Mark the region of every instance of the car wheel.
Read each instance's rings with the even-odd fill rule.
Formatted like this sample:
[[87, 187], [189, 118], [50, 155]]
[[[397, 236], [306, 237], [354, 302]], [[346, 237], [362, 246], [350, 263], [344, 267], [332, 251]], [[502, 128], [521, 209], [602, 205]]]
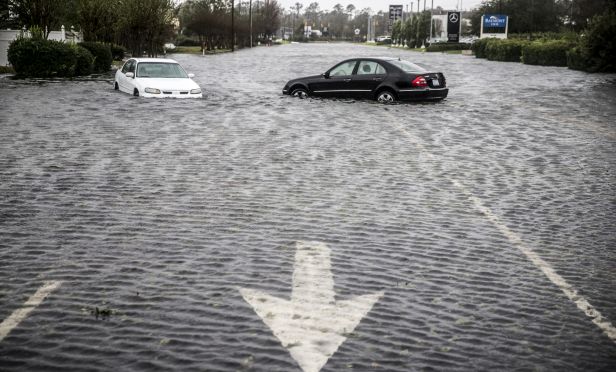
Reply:
[[293, 90], [291, 94], [294, 97], [298, 97], [302, 99], [308, 97], [308, 95], [309, 95], [307, 90], [303, 88], [297, 88]]
[[139, 96], [139, 92], [135, 87], [133, 94], [136, 98], [137, 97]]
[[381, 103], [392, 103], [396, 101], [396, 97], [395, 97], [394, 93], [389, 90], [382, 90], [384, 91], [379, 92], [377, 96], [377, 101]]
[[115, 82], [114, 86], [114, 90], [119, 90], [119, 86], [117, 82]]

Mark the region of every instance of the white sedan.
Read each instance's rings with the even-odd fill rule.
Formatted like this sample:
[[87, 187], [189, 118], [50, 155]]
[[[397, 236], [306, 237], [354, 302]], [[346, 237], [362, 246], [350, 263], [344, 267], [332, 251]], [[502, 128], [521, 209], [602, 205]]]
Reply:
[[114, 89], [131, 94], [135, 96], [164, 98], [162, 97], [185, 98], [202, 98], [202, 92], [198, 84], [192, 80], [194, 74], [187, 74], [183, 68], [175, 61], [171, 59], [143, 58], [131, 58], [125, 63], [121, 69], [117, 70], [115, 76]]

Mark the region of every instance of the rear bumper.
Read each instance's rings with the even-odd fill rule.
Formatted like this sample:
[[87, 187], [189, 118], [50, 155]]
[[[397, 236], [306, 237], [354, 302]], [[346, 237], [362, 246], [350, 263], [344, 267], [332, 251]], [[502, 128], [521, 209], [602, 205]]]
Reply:
[[425, 89], [403, 89], [398, 92], [398, 98], [401, 100], [406, 100], [410, 101], [417, 100], [437, 100], [446, 98], [448, 94], [449, 88], [427, 88]]

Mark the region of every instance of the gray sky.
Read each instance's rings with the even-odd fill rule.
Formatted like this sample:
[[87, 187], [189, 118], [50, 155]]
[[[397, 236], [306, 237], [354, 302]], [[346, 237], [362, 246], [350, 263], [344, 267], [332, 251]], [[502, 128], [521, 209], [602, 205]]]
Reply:
[[[374, 11], [384, 10], [385, 11], [389, 9], [389, 5], [404, 5], [405, 11], [407, 3], [411, 7], [411, 1], [403, 0], [401, 1], [395, 0], [316, 0], [278, 0], [279, 3], [287, 10], [297, 2], [302, 3], [304, 6], [303, 11], [311, 2], [316, 1], [319, 3], [321, 10], [331, 10], [338, 2], [345, 7], [349, 4], [353, 4], [358, 10], [369, 7]], [[460, 7], [460, 1], [464, 9], [470, 9], [480, 4], [482, 0], [434, 0], [434, 7], [440, 6], [446, 9], [456, 9], [456, 6]], [[426, 0], [426, 8], [429, 9], [433, 0]], [[413, 0], [413, 8], [417, 10], [417, 0]], [[420, 10], [423, 10], [423, 1], [421, 0]], [[258, 0], [253, 0], [254, 2]]]

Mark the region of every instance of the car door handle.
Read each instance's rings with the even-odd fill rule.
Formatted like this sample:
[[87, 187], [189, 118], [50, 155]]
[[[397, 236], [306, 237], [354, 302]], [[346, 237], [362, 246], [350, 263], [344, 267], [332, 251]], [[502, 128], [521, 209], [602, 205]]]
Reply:
[[373, 78], [373, 81], [382, 81], [382, 78]]
[[346, 82], [349, 82], [353, 79], [349, 78], [347, 78], [342, 81]]

